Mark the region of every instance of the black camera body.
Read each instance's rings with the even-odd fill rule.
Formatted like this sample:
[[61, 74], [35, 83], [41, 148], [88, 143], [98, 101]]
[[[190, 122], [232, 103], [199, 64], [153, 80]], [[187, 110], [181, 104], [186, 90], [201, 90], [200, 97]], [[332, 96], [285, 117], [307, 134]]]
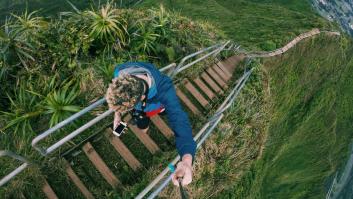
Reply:
[[137, 124], [139, 120], [143, 120], [146, 116], [146, 113], [142, 111], [138, 110], [135, 110], [135, 109], [131, 111], [132, 118], [130, 122], [131, 124], [135, 125]]

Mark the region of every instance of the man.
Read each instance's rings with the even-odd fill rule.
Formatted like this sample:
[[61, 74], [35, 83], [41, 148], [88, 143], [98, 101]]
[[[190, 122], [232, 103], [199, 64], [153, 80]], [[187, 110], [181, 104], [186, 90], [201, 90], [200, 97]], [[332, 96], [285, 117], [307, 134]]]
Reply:
[[115, 110], [114, 123], [114, 128], [120, 123], [121, 113], [131, 111], [133, 116], [132, 121], [145, 133], [147, 132], [151, 117], [162, 112], [167, 114], [169, 124], [175, 135], [176, 139], [176, 147], [181, 159], [177, 166], [173, 179], [173, 183], [178, 187], [178, 178], [182, 178], [182, 185], [186, 185], [192, 182], [192, 164], [196, 149], [196, 144], [192, 136], [192, 129], [187, 114], [183, 111], [173, 85], [172, 81], [168, 76], [164, 75], [151, 64], [140, 62], [130, 62], [122, 64], [116, 66], [114, 73], [114, 78], [107, 91], [106, 98], [110, 109]]

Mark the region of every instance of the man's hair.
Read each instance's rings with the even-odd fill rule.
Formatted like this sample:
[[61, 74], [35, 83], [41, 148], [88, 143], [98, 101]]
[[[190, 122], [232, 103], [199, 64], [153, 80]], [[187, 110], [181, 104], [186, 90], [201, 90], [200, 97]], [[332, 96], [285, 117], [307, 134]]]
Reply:
[[114, 110], [116, 111], [123, 112], [132, 109], [137, 103], [141, 98], [141, 97], [144, 93], [144, 87], [143, 80], [131, 75], [125, 74], [123, 74], [118, 77], [113, 79], [111, 84], [110, 82], [109, 87], [107, 90], [106, 97], [106, 98], [109, 108]]

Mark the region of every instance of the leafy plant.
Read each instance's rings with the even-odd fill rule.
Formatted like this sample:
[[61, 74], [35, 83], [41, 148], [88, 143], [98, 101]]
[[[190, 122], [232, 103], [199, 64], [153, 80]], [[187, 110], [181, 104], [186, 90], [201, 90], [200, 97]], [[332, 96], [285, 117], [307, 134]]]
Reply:
[[50, 123], [50, 127], [51, 127], [63, 120], [67, 118], [71, 113], [77, 112], [81, 109], [80, 108], [79, 106], [73, 105], [74, 101], [78, 96], [79, 94], [79, 90], [77, 86], [78, 85], [72, 86], [71, 87], [72, 82], [70, 82], [62, 88], [56, 91], [54, 91], [47, 96], [44, 101], [45, 105], [44, 106], [45, 112], [43, 113], [52, 115], [51, 116]]
[[31, 125], [32, 119], [36, 118], [43, 113], [40, 103], [38, 103], [39, 100], [37, 96], [26, 90], [24, 85], [22, 84], [15, 90], [14, 97], [11, 97], [8, 93], [7, 96], [10, 102], [10, 107], [8, 112], [2, 111], [0, 112], [6, 119], [7, 123], [5, 127], [0, 131], [5, 131], [11, 128], [13, 135], [18, 135], [24, 139], [25, 139], [27, 134], [33, 133], [32, 124]]
[[150, 55], [156, 52], [156, 41], [159, 36], [160, 38], [160, 35], [155, 33], [154, 29], [150, 26], [147, 24], [143, 23], [140, 21], [137, 25], [138, 29], [137, 30], [134, 34], [135, 37], [133, 41], [134, 44], [136, 49], [141, 52], [146, 53]]
[[171, 16], [166, 10], [162, 4], [161, 4], [159, 9], [151, 9], [150, 11], [152, 16], [152, 20], [151, 21], [152, 25], [155, 29], [156, 32], [163, 38], [168, 38], [169, 35], [171, 31], [171, 26], [172, 20]]
[[[56, 22], [51, 24], [49, 28], [53, 30], [45, 33], [42, 37], [45, 44], [45, 48], [41, 49], [41, 57], [43, 62], [42, 65], [46, 66], [49, 72], [55, 71], [59, 71], [68, 75], [72, 73], [72, 71], [76, 66], [81, 64], [82, 59], [86, 59], [92, 40], [86, 32], [82, 31], [81, 27], [77, 26], [75, 22], [71, 22], [70, 20], [66, 20], [61, 23]], [[46, 57], [42, 54], [46, 54], [51, 55]], [[50, 68], [47, 67], [49, 64]]]
[[97, 67], [99, 71], [103, 77], [106, 83], [107, 82], [111, 82], [109, 81], [113, 78], [114, 72], [114, 61], [110, 59], [103, 57], [102, 57], [97, 64]]
[[95, 39], [98, 39], [102, 41], [110, 43], [114, 42], [118, 42], [124, 44], [126, 40], [126, 32], [127, 34], [126, 25], [126, 20], [119, 15], [119, 10], [113, 7], [110, 2], [105, 5], [106, 6], [102, 6], [100, 10], [96, 11], [91, 10], [89, 11], [85, 11], [85, 15], [90, 19], [90, 27], [89, 25], [90, 32], [90, 36]]
[[28, 13], [28, 10], [27, 10], [20, 16], [12, 14], [12, 16], [16, 19], [14, 23], [11, 25], [11, 29], [12, 28], [19, 32], [23, 38], [24, 39], [29, 39], [35, 35], [29, 35], [40, 30], [47, 26], [48, 22], [44, 21], [43, 17], [37, 17], [33, 16], [39, 11], [35, 11]]
[[31, 54], [33, 53], [34, 48], [30, 42], [23, 39], [20, 34], [20, 30], [11, 27], [10, 21], [6, 21], [2, 31], [0, 31], [0, 54], [2, 55], [2, 59], [6, 62], [10, 62], [11, 63], [19, 59], [23, 66], [25, 66], [28, 70], [28, 66], [26, 62], [28, 60], [35, 61], [35, 60]]

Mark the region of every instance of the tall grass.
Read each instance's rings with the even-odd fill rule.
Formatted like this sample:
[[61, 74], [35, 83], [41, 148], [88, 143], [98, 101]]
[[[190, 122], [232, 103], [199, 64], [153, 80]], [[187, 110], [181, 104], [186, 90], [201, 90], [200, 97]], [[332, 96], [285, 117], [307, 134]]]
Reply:
[[347, 71], [352, 71], [353, 67], [351, 55], [353, 51], [351, 41], [344, 38], [323, 36], [310, 40], [289, 51], [289, 54], [264, 61], [263, 67], [269, 71], [271, 95], [270, 102], [271, 106], [270, 110], [271, 114], [268, 125], [268, 137], [262, 157], [253, 164], [251, 168], [241, 181], [234, 183], [234, 187], [223, 194], [219, 197], [228, 196], [232, 198], [321, 198], [326, 194], [325, 181], [344, 162], [348, 155], [348, 147], [352, 140], [351, 130], [353, 126], [349, 118], [352, 118], [352, 111], [346, 111], [352, 109], [352, 93], [352, 75]]
[[207, 21], [216, 25], [219, 29], [223, 30], [228, 37], [248, 49], [255, 50], [253, 49], [272, 50], [282, 46], [296, 35], [314, 28], [331, 29], [338, 26], [330, 24], [311, 10], [311, 6], [309, 1], [294, 1], [272, 0], [260, 1], [262, 0], [211, 0], [207, 1], [197, 0], [188, 1], [182, 0], [169, 0], [165, 1], [159, 0], [146, 0], [140, 6], [145, 7], [157, 6], [161, 3], [168, 8], [176, 11], [195, 20]]

